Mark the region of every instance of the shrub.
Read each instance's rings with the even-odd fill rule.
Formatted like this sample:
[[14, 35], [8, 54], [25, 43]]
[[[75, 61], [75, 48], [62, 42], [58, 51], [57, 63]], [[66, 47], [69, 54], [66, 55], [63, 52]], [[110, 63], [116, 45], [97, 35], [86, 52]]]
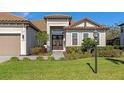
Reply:
[[124, 46], [119, 46], [119, 49], [124, 51]]
[[124, 51], [124, 46], [114, 45], [114, 49], [119, 49]]
[[17, 57], [11, 57], [10, 60], [13, 61], [19, 61], [19, 58]]
[[120, 49], [120, 46], [118, 45], [114, 45], [114, 49]]
[[23, 60], [24, 62], [28, 62], [32, 60], [26, 57], [24, 57]]
[[92, 57], [92, 54], [88, 52], [87, 52], [83, 53], [84, 54], [80, 57], [82, 58], [85, 58]]
[[36, 60], [39, 61], [43, 61], [45, 59], [41, 56], [39, 56], [39, 58], [38, 56]]
[[87, 51], [91, 50], [94, 46], [95, 45], [95, 41], [93, 39], [89, 38], [85, 38], [83, 41], [82, 45], [82, 49], [84, 52]]
[[[119, 46], [107, 46], [105, 47], [98, 47], [98, 56], [101, 57], [118, 57], [122, 56], [122, 52], [119, 48]], [[93, 55], [94, 57], [94, 52]]]
[[121, 57], [122, 55], [122, 51], [118, 49], [114, 49], [110, 50], [98, 50], [98, 56], [101, 57]]
[[34, 55], [39, 55], [41, 52], [41, 48], [32, 48], [31, 50], [31, 54]]
[[66, 53], [69, 54], [74, 53], [72, 52], [78, 53], [82, 53], [82, 51], [81, 46], [77, 46], [79, 47], [66, 47]]
[[66, 59], [71, 59], [69, 60], [78, 59], [91, 57], [93, 56], [89, 53], [87, 52], [80, 54], [77, 53], [73, 54], [74, 53], [70, 54], [67, 54]]
[[76, 59], [85, 58], [93, 56], [88, 52], [82, 52], [82, 50], [81, 46], [77, 46], [79, 47], [67, 47], [66, 49], [66, 53], [64, 53], [64, 54], [66, 58], [67, 59], [71, 59], [69, 60]]
[[104, 47], [98, 47], [98, 50], [111, 50], [115, 48], [112, 46], [106, 46]]

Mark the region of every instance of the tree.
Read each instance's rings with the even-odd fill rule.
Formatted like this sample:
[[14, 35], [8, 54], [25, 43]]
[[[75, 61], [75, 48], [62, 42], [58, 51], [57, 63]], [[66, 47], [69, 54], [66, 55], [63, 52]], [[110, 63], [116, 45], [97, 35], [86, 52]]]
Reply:
[[119, 45], [120, 43], [120, 28], [117, 26], [111, 26], [109, 30], [107, 32], [106, 30], [106, 34], [107, 44], [110, 45]]
[[37, 39], [38, 47], [45, 47], [43, 46], [47, 43], [48, 37], [48, 36], [46, 32], [38, 32], [36, 35]]
[[90, 38], [87, 38], [83, 40], [82, 47], [83, 51], [89, 51], [94, 47], [95, 43], [95, 41], [94, 40]]
[[106, 35], [107, 40], [109, 40], [117, 38], [120, 36], [120, 28], [116, 26], [111, 26], [109, 30], [107, 32], [106, 30], [106, 34], [107, 36]]

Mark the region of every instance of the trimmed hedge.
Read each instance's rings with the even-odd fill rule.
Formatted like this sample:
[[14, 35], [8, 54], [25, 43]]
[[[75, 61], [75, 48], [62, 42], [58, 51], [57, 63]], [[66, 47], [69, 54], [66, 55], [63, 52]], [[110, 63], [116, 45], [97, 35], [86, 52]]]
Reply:
[[78, 53], [82, 53], [82, 48], [79, 46], [75, 47], [66, 47], [66, 53], [69, 54], [74, 53], [72, 52]]
[[115, 48], [113, 46], [109, 46], [101, 47], [98, 46], [98, 50], [111, 50]]
[[69, 60], [78, 59], [85, 58], [92, 57], [92, 55], [90, 53], [86, 52], [81, 54], [77, 53], [66, 54], [66, 59], [71, 59]]
[[32, 48], [31, 50], [31, 54], [34, 55], [44, 54], [47, 53], [47, 49], [45, 48]]
[[101, 57], [121, 57], [122, 55], [122, 51], [118, 49], [114, 49], [110, 50], [98, 50], [98, 56]]
[[[92, 54], [88, 52], [82, 52], [82, 51], [81, 47], [68, 47], [67, 46], [65, 55], [67, 59], [77, 59], [84, 58], [93, 57], [94, 55], [94, 50]], [[101, 57], [121, 57], [122, 55], [122, 50], [118, 49], [114, 49], [114, 46], [108, 46], [104, 47], [98, 47], [98, 56]]]
[[87, 52], [83, 53], [82, 50], [81, 46], [77, 46], [79, 47], [67, 47], [66, 49], [66, 53], [63, 54], [66, 56], [66, 59], [71, 59], [69, 60], [73, 59], [77, 59], [91, 57], [92, 55], [91, 54]]
[[31, 50], [31, 54], [34, 55], [39, 55], [41, 52], [41, 48], [32, 48]]

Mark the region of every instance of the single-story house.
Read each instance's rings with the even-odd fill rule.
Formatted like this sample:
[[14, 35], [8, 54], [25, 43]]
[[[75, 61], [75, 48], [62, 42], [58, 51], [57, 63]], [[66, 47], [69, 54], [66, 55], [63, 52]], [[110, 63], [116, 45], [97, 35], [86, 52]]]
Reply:
[[85, 38], [94, 38], [93, 36], [93, 32], [94, 30], [98, 30], [99, 34], [99, 46], [106, 46], [106, 30], [108, 30], [108, 27], [104, 26], [93, 21], [87, 18], [81, 19], [78, 21], [73, 21], [71, 16], [59, 14], [54, 14], [46, 16], [45, 15], [43, 20], [34, 20], [30, 21], [22, 17], [14, 15], [15, 14], [5, 13], [0, 13], [0, 56], [3, 55], [7, 56], [26, 55], [30, 54], [30, 49], [37, 46], [36, 39], [36, 33], [39, 31], [46, 31], [49, 37], [47, 43], [47, 48], [49, 52], [49, 50], [56, 51], [66, 51], [66, 47], [81, 46], [82, 40]]
[[51, 14], [53, 15], [44, 16], [44, 19], [42, 20], [32, 20], [32, 24], [33, 24], [37, 27], [43, 31], [46, 31], [49, 37], [47, 44], [47, 48], [48, 50], [59, 51], [66, 51], [66, 47], [81, 46], [82, 40], [85, 38], [93, 38], [91, 39], [95, 38], [93, 36], [93, 32], [94, 30], [98, 30], [99, 36], [99, 45], [97, 46], [106, 46], [106, 30], [108, 30], [108, 27], [105, 26], [97, 23], [96, 22], [89, 19], [90, 18], [85, 18], [81, 19], [78, 21], [76, 21], [72, 20], [72, 16], [65, 15], [59, 14]]
[[18, 16], [17, 16], [13, 14], [2, 12], [0, 14], [0, 56], [14, 56], [25, 55], [30, 54], [30, 50], [31, 48], [36, 46], [36, 35], [35, 35], [37, 31], [41, 31], [36, 27], [28, 20], [22, 17]]

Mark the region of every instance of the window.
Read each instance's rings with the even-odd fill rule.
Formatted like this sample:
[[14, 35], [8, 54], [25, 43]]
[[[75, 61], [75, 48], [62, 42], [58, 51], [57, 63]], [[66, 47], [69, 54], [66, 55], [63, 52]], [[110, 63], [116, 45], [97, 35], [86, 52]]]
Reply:
[[85, 39], [89, 37], [89, 34], [87, 33], [83, 33], [83, 39]]
[[72, 33], [72, 45], [77, 45], [77, 33]]

